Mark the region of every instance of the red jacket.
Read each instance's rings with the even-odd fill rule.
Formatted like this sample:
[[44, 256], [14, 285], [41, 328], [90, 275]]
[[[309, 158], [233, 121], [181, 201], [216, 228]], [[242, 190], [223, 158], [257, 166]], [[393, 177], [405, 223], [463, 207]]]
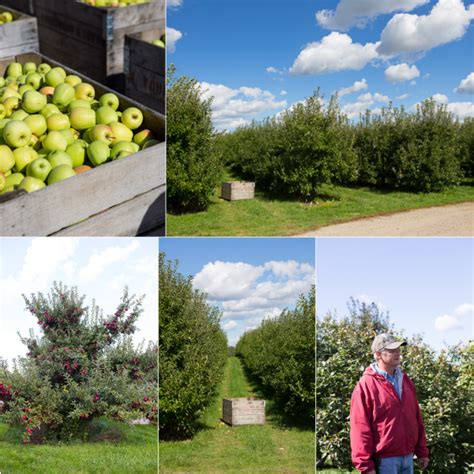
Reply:
[[402, 399], [400, 400], [392, 384], [381, 375], [377, 373], [369, 366], [356, 386], [352, 395], [350, 414], [350, 435], [352, 454], [352, 461], [355, 468], [363, 473], [375, 470], [374, 459], [407, 455], [415, 453], [418, 458], [428, 457], [429, 453], [426, 443], [426, 436], [420, 409], [417, 401], [415, 386], [405, 373], [403, 373], [402, 390]]

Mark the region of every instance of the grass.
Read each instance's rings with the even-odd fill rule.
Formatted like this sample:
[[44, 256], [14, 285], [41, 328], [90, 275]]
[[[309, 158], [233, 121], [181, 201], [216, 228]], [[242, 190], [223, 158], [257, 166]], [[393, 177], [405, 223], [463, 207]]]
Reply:
[[13, 429], [4, 424], [0, 424], [0, 474], [31, 474], [35, 473], [60, 474], [68, 473], [81, 474], [97, 473], [120, 474], [126, 473], [141, 474], [157, 474], [157, 431], [156, 426], [123, 426], [122, 430], [125, 436], [125, 441], [116, 444], [107, 442], [87, 443], [76, 442], [71, 444], [45, 445], [23, 445]]
[[368, 188], [352, 188], [337, 186], [321, 185], [321, 196], [310, 203], [304, 203], [292, 200], [282, 200], [271, 198], [257, 191], [255, 200], [248, 200], [228, 202], [221, 199], [216, 194], [208, 211], [196, 213], [177, 215], [167, 214], [167, 235], [217, 236], [273, 236], [296, 235], [321, 227], [360, 218], [393, 213], [413, 209], [474, 201], [474, 186], [472, 181], [467, 181], [462, 185], [437, 193], [385, 192]]
[[202, 418], [203, 427], [190, 441], [160, 442], [160, 473], [196, 473], [200, 472], [213, 473], [314, 473], [314, 432], [301, 430], [294, 428], [284, 428], [271, 416], [267, 416], [267, 424], [258, 426], [250, 426], [230, 427], [220, 421], [222, 398], [253, 396], [253, 392], [245, 377], [238, 359], [230, 356], [227, 363], [225, 377], [213, 405], [207, 409]]

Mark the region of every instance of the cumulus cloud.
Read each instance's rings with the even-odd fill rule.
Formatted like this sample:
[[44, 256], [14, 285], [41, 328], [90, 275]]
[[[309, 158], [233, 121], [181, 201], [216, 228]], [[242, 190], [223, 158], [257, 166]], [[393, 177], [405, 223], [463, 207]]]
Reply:
[[167, 0], [166, 5], [170, 8], [177, 8], [183, 5], [183, 0]]
[[286, 100], [277, 100], [271, 92], [255, 87], [251, 87], [243, 86], [237, 89], [233, 89], [221, 84], [214, 84], [203, 82], [199, 84], [203, 92], [203, 98], [213, 98], [212, 105], [213, 122], [217, 129], [230, 129], [249, 123], [257, 114], [269, 112], [273, 110], [284, 108], [287, 104]]
[[[363, 113], [373, 105], [377, 103], [387, 103], [391, 100], [388, 96], [378, 93], [373, 94], [369, 92], [359, 96], [356, 102], [346, 104], [342, 107], [342, 111], [347, 115], [349, 119], [353, 119], [358, 118], [361, 113]], [[381, 110], [376, 108], [376, 110], [372, 110], [372, 112], [377, 113]]]
[[474, 102], [452, 102], [447, 104], [448, 111], [452, 112], [456, 116], [461, 120], [474, 117]]
[[409, 65], [405, 63], [401, 63], [401, 64], [389, 66], [385, 71], [385, 77], [390, 83], [402, 82], [411, 80], [420, 76], [420, 72], [416, 66], [416, 65], [409, 66]]
[[381, 34], [380, 43], [377, 47], [377, 51], [380, 55], [388, 57], [401, 54], [413, 53], [426, 51], [438, 46], [461, 38], [466, 32], [470, 22], [474, 17], [474, 5], [471, 5], [466, 9], [462, 0], [439, 0], [428, 15], [404, 14], [395, 14], [387, 24]]
[[316, 42], [310, 43], [300, 52], [293, 65], [290, 69], [290, 73], [294, 75], [313, 74], [319, 74], [345, 70], [360, 70], [378, 56], [376, 49], [379, 43], [367, 43], [363, 45], [359, 43], [353, 43], [350, 35], [333, 32]]
[[462, 94], [474, 94], [474, 72], [471, 72], [465, 79], [461, 80], [461, 81], [458, 87], [454, 89], [454, 92]]
[[404, 94], [403, 94], [399, 96], [396, 97], [397, 100], [404, 100], [408, 98], [409, 96], [410, 95], [406, 93]]
[[177, 41], [181, 39], [183, 35], [180, 31], [170, 27], [166, 27], [166, 42], [167, 52], [172, 53], [174, 53], [176, 49], [176, 45]]
[[440, 104], [447, 104], [449, 101], [448, 97], [444, 94], [437, 93], [432, 96], [433, 100]]
[[272, 66], [270, 66], [266, 68], [266, 72], [270, 74], [275, 74], [282, 75], [283, 73], [283, 71], [279, 69]]
[[223, 329], [226, 331], [228, 331], [234, 329], [238, 326], [238, 323], [236, 321], [232, 320], [229, 321], [223, 325]]
[[472, 315], [474, 312], [474, 304], [469, 303], [465, 303], [460, 305], [455, 309], [454, 313], [461, 316]]
[[321, 10], [316, 13], [316, 19], [319, 25], [324, 28], [334, 30], [346, 30], [352, 26], [363, 28], [369, 20], [382, 14], [386, 14], [398, 11], [410, 11], [419, 6], [427, 3], [431, 0], [386, 0], [382, 1], [378, 0], [341, 0], [335, 10]]
[[359, 81], [355, 81], [351, 86], [344, 88], [340, 89], [338, 92], [339, 97], [341, 97], [358, 91], [367, 89], [368, 88], [368, 84], [365, 78], [363, 78], [363, 79]]
[[287, 91], [285, 90], [281, 90], [280, 93], [281, 96], [285, 96], [287, 95]]
[[445, 332], [457, 329], [461, 329], [462, 326], [458, 319], [450, 315], [443, 315], [436, 318], [435, 323], [435, 329], [439, 332]]

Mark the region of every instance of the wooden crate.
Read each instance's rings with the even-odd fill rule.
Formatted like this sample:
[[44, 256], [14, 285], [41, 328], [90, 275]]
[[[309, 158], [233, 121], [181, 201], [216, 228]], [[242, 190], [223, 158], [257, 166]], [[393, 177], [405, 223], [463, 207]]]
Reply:
[[29, 15], [34, 15], [34, 0], [1, 0], [1, 5], [10, 8], [17, 10], [17, 11], [25, 13]]
[[126, 84], [126, 95], [142, 103], [146, 103], [149, 107], [162, 113], [165, 113], [166, 72], [166, 49], [151, 44], [152, 40], [160, 38], [165, 32], [164, 25], [163, 28], [148, 31], [133, 35], [126, 35], [125, 40], [124, 65], [124, 69]]
[[255, 424], [265, 424], [265, 400], [259, 400], [252, 398], [232, 398], [230, 399], [223, 399], [222, 410], [222, 420], [226, 423], [232, 426]]
[[255, 195], [255, 183], [253, 182], [233, 181], [235, 182], [226, 182], [222, 183], [221, 194], [222, 198], [230, 201], [239, 200], [249, 199], [253, 199]]
[[0, 58], [13, 56], [19, 54], [33, 52], [39, 49], [37, 19], [13, 9], [5, 7], [2, 1], [0, 0], [0, 11], [9, 11], [13, 16], [15, 21], [0, 25]]
[[[120, 110], [132, 106], [140, 107], [144, 116], [144, 127], [151, 129], [162, 143], [112, 162], [103, 165], [64, 181], [59, 182], [29, 194], [22, 191], [17, 191], [3, 195], [0, 204], [0, 236], [86, 235], [91, 236], [122, 236], [139, 235], [162, 226], [165, 221], [165, 121], [162, 115], [118, 93], [120, 101]], [[0, 61], [0, 74], [2, 74], [9, 62], [16, 60], [22, 63], [29, 61], [43, 62], [64, 67], [69, 74], [76, 74], [94, 86], [97, 96], [106, 93], [109, 89], [56, 62], [45, 56], [37, 54], [24, 54], [19, 56]]]
[[98, 8], [72, 0], [35, 0], [35, 14], [38, 20], [40, 46], [42, 53], [74, 69], [91, 78], [103, 83], [116, 83], [118, 74], [123, 76], [124, 62], [124, 39], [126, 34], [131, 34], [164, 27], [165, 11], [165, 0], [154, 0], [149, 3], [133, 5], [121, 8]]

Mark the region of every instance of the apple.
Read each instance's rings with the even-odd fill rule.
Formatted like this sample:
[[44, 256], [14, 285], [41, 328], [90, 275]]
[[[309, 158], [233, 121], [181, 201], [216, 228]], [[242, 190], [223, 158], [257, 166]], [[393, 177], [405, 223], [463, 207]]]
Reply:
[[131, 130], [139, 128], [143, 122], [143, 114], [138, 108], [134, 107], [130, 107], [123, 111], [121, 119], [122, 123], [126, 126]]
[[102, 95], [99, 100], [100, 106], [104, 106], [106, 105], [110, 107], [114, 110], [116, 111], [118, 108], [120, 104], [118, 97], [115, 94], [111, 93], [107, 93], [103, 95]]
[[76, 140], [73, 144], [69, 145], [66, 151], [72, 159], [73, 167], [75, 168], [80, 166], [84, 164], [86, 153], [86, 149], [89, 145], [83, 140]]
[[17, 110], [11, 114], [10, 119], [15, 120], [24, 120], [28, 115], [28, 113], [21, 109], [20, 109], [18, 110]]
[[76, 174], [72, 167], [66, 164], [62, 164], [53, 169], [50, 173], [47, 180], [48, 185], [50, 185], [63, 180], [67, 179], [76, 175]]
[[46, 118], [48, 130], [53, 131], [59, 131], [65, 129], [70, 129], [70, 121], [68, 115], [60, 113], [53, 113]]
[[29, 90], [36, 90], [29, 84], [24, 84], [19, 88], [18, 92], [23, 98], [24, 93]]
[[64, 83], [65, 76], [63, 76], [60, 70], [60, 68], [56, 67], [55, 67], [51, 69], [45, 74], [45, 79], [46, 83], [50, 86], [55, 87], [63, 83]]
[[73, 87], [82, 82], [82, 79], [76, 75], [67, 75], [65, 79], [65, 83], [69, 84]]
[[130, 155], [133, 152], [131, 152], [127, 150], [122, 150], [112, 156], [112, 159], [113, 161], [120, 158]]
[[10, 116], [14, 111], [18, 109], [20, 105], [20, 101], [19, 97], [15, 96], [11, 96], [3, 100], [3, 104], [7, 112], [7, 116]]
[[107, 105], [104, 105], [97, 109], [96, 114], [96, 118], [97, 124], [109, 124], [112, 122], [117, 122], [118, 118], [117, 114], [113, 108]]
[[38, 156], [37, 152], [32, 148], [28, 146], [17, 148], [13, 151], [13, 155], [15, 159], [15, 171], [22, 173], [28, 164], [35, 160]]
[[4, 119], [6, 117], [7, 111], [7, 110], [3, 104], [0, 104], [0, 120]]
[[73, 109], [79, 107], [81, 107], [91, 109], [91, 103], [88, 101], [81, 99], [75, 99], [69, 104], [68, 108], [69, 112], [72, 112]]
[[66, 83], [62, 83], [55, 87], [55, 90], [53, 95], [52, 102], [60, 108], [68, 106], [75, 98], [75, 91], [72, 85]]
[[153, 138], [153, 134], [149, 129], [145, 129], [134, 135], [133, 142], [137, 144], [141, 147], [143, 146], [145, 142], [152, 138]]
[[77, 130], [84, 130], [95, 126], [96, 122], [96, 113], [92, 109], [84, 107], [75, 107], [70, 113], [70, 120], [71, 126]]
[[72, 157], [66, 152], [57, 150], [52, 152], [48, 155], [47, 160], [50, 164], [53, 169], [60, 165], [64, 165], [65, 164], [72, 168], [73, 166], [73, 162]]
[[55, 150], [65, 151], [67, 147], [67, 141], [65, 137], [58, 131], [50, 131], [43, 140], [42, 143], [43, 148], [48, 151], [57, 151]]
[[45, 187], [45, 183], [41, 180], [34, 177], [28, 176], [27, 175], [21, 182], [18, 187], [18, 189], [23, 189], [29, 193], [32, 192], [36, 191]]
[[129, 152], [134, 154], [135, 150], [131, 142], [121, 141], [113, 145], [111, 152], [111, 156], [115, 156], [118, 152], [123, 151], [129, 151]]
[[28, 74], [36, 71], [37, 68], [35, 63], [33, 62], [26, 62], [23, 66], [23, 74]]
[[41, 63], [37, 68], [37, 72], [38, 72], [44, 75], [48, 73], [51, 70], [51, 66], [49, 64], [45, 63]]
[[89, 166], [85, 165], [80, 165], [82, 166], [75, 167], [74, 170], [76, 174], [80, 174], [90, 170], [93, 169]]
[[25, 84], [30, 85], [36, 90], [40, 89], [41, 86], [43, 82], [43, 77], [40, 73], [36, 72], [30, 72], [26, 77]]
[[17, 187], [15, 186], [5, 186], [3, 190], [0, 193], [1, 194], [6, 194], [6, 193], [14, 191]]
[[121, 141], [126, 141], [131, 142], [133, 137], [133, 133], [127, 126], [122, 123], [117, 122], [113, 122], [109, 124], [110, 129], [111, 127], [113, 139], [112, 146]]
[[60, 112], [57, 106], [53, 104], [47, 104], [40, 112], [43, 117], [46, 118], [55, 113], [60, 113]]
[[3, 12], [1, 15], [2, 20], [4, 23], [8, 23], [13, 21], [13, 15], [9, 12]]
[[158, 39], [154, 40], [152, 42], [153, 45], [158, 46], [164, 48], [165, 48], [165, 44], [162, 40]]
[[10, 170], [12, 169], [15, 164], [15, 161], [12, 150], [6, 145], [0, 145], [0, 171], [1, 173], [5, 173]]
[[131, 142], [131, 144], [134, 150], [134, 152], [138, 152], [140, 150], [140, 146], [137, 144], [133, 142]]
[[25, 92], [22, 98], [22, 107], [26, 112], [30, 114], [34, 114], [42, 110], [47, 104], [47, 100], [46, 96], [35, 90]]
[[39, 179], [44, 182], [52, 169], [52, 167], [50, 163], [47, 159], [43, 158], [38, 158], [27, 165], [26, 172], [27, 176], [30, 176]]
[[25, 176], [21, 173], [13, 173], [6, 177], [5, 187], [12, 186], [18, 186], [24, 178]]
[[67, 144], [68, 146], [74, 143], [76, 139], [75, 135], [72, 130], [75, 130], [71, 128], [67, 129], [62, 129], [58, 131], [63, 135], [67, 142]]
[[32, 133], [27, 124], [20, 120], [10, 120], [5, 126], [3, 130], [3, 137], [7, 145], [16, 148], [26, 146], [30, 143]]
[[33, 134], [39, 137], [45, 133], [47, 129], [47, 123], [45, 117], [39, 114], [32, 114], [34, 115], [29, 115], [23, 120], [28, 126]]
[[90, 102], [94, 99], [95, 95], [95, 90], [93, 86], [91, 84], [87, 83], [81, 82], [74, 87], [75, 91], [75, 98], [77, 99], [81, 99], [86, 100]]
[[104, 124], [100, 124], [93, 127], [89, 133], [89, 138], [93, 141], [99, 141], [97, 140], [104, 141], [108, 145], [112, 143], [116, 139], [110, 126]]
[[52, 98], [54, 93], [55, 88], [51, 86], [43, 86], [39, 91], [40, 93], [44, 95], [48, 98]]
[[13, 62], [8, 65], [5, 75], [7, 77], [11, 77], [16, 78], [21, 76], [23, 71], [22, 65], [17, 62]]
[[6, 178], [4, 174], [0, 172], [0, 193], [5, 188]]
[[87, 149], [87, 155], [92, 164], [96, 166], [100, 165], [107, 161], [110, 156], [110, 151], [109, 146], [105, 142], [100, 140], [96, 140], [91, 143]]
[[151, 140], [146, 141], [144, 145], [142, 146], [142, 150], [143, 150], [152, 146], [156, 145], [160, 143], [159, 141], [154, 139], [149, 139]]

